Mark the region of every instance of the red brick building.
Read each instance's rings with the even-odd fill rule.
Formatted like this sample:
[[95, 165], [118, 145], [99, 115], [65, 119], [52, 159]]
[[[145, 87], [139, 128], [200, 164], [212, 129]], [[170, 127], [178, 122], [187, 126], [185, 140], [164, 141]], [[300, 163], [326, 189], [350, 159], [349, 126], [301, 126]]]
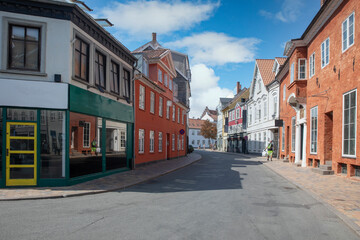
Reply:
[[169, 159], [179, 157], [186, 155], [187, 144], [186, 143], [187, 135], [186, 137], [187, 114], [188, 108], [177, 100], [177, 84], [172, 80], [176, 77], [176, 73], [170, 49], [158, 49], [154, 50], [137, 51], [133, 53], [138, 59], [138, 70], [141, 70], [135, 76], [135, 164], [140, 164], [155, 161]]
[[357, 96], [357, 89], [360, 85], [360, 58], [359, 54], [360, 24], [360, 5], [358, 0], [327, 0], [322, 2], [321, 8], [300, 39], [291, 40], [286, 44], [285, 53], [288, 58], [287, 62], [277, 75], [277, 79], [281, 82], [280, 109], [280, 116], [284, 121], [284, 127], [279, 130], [283, 135], [280, 140], [281, 156], [286, 157], [305, 166], [316, 167], [330, 162], [335, 173], [341, 173], [349, 177], [354, 176], [360, 176], [360, 170], [359, 134], [358, 123], [359, 115], [357, 108], [359, 102]]

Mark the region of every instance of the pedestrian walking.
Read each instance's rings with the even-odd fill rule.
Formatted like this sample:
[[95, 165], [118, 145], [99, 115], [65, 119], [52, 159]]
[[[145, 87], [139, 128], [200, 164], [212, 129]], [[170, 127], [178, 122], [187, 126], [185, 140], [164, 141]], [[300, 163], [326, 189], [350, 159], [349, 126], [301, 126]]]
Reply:
[[266, 148], [267, 152], [267, 161], [269, 161], [269, 157], [272, 162], [272, 158], [274, 147], [273, 140], [271, 140], [267, 146]]

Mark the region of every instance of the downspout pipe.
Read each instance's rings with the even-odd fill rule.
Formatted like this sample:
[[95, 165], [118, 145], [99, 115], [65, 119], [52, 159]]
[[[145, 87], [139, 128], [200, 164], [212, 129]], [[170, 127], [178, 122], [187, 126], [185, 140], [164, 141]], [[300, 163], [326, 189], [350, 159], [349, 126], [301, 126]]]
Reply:
[[132, 76], [133, 76], [132, 79], [132, 96], [133, 102], [132, 100], [133, 112], [134, 125], [133, 130], [133, 145], [132, 158], [131, 169], [135, 169], [135, 147], [136, 141], [135, 137], [136, 129], [136, 119], [135, 102], [135, 71], [137, 71], [136, 68], [138, 65], [138, 60], [136, 60], [133, 67]]

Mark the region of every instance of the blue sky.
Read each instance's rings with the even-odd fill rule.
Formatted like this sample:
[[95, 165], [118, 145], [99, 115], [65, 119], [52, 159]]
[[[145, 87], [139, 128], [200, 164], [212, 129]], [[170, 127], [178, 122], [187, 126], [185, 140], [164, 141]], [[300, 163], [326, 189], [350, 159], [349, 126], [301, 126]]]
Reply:
[[106, 29], [121, 41], [131, 51], [151, 40], [151, 32], [157, 32], [159, 41], [163, 46], [188, 54], [192, 68], [192, 93], [190, 117], [198, 117], [206, 106], [214, 109], [218, 102], [219, 97], [225, 97], [234, 91], [237, 80], [245, 87], [249, 87], [251, 82], [254, 69], [254, 60], [258, 58], [272, 58], [282, 56], [285, 42], [293, 38], [299, 38], [320, 8], [320, 0], [230, 0], [214, 1], [154, 0], [150, 1], [140, 0], [131, 0], [127, 1], [117, 0], [85, 0], [86, 4], [95, 10], [91, 14], [95, 17], [105, 17], [116, 25]]

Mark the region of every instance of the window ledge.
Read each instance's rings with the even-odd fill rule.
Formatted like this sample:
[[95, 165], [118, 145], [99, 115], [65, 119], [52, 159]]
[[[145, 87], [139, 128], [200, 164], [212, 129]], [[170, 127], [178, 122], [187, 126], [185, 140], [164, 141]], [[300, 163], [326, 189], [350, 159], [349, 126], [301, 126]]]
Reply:
[[0, 73], [15, 74], [22, 75], [37, 76], [46, 77], [49, 76], [45, 73], [41, 72], [30, 71], [12, 70], [9, 69], [3, 70], [4, 69], [0, 70]]

